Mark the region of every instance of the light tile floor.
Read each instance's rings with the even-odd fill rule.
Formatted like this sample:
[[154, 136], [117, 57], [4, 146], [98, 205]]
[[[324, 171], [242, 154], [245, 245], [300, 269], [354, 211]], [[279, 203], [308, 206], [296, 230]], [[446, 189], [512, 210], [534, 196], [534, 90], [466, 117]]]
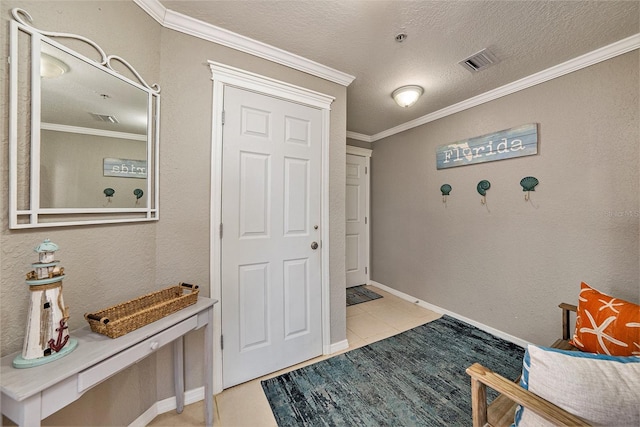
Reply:
[[[347, 337], [349, 344], [348, 351], [397, 334], [439, 318], [441, 315], [413, 304], [372, 286], [366, 287], [383, 296], [383, 298], [347, 307]], [[214, 425], [225, 427], [269, 427], [277, 425], [259, 381], [320, 361], [336, 354], [318, 357], [278, 372], [230, 388], [215, 396], [215, 404]], [[173, 411], [159, 415], [148, 425], [153, 426], [204, 426], [202, 401], [194, 404], [186, 406], [182, 414], [177, 414]]]

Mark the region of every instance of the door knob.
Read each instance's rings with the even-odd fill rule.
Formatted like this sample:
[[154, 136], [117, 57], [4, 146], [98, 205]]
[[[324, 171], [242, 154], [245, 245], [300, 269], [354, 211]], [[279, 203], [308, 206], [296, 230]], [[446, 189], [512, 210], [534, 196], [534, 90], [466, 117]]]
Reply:
[[318, 248], [318, 243], [314, 241], [314, 242], [311, 243], [311, 247], [314, 251], [315, 250]]

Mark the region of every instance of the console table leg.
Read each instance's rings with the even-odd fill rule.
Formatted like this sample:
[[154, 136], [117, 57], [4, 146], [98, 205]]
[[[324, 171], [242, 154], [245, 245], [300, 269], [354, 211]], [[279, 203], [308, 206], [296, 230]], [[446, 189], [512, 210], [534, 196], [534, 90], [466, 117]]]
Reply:
[[21, 427], [30, 427], [34, 426], [39, 427], [41, 424], [41, 396], [42, 395], [38, 394], [27, 399], [20, 404], [18, 417], [17, 424]]
[[204, 345], [204, 401], [205, 423], [208, 426], [213, 426], [213, 420], [214, 403], [213, 392], [213, 307], [209, 307], [207, 315], [207, 322], [204, 333], [205, 334]]
[[184, 349], [183, 344], [184, 340], [182, 336], [173, 341], [174, 374], [175, 392], [176, 400], [176, 412], [179, 414], [183, 412], [184, 406]]

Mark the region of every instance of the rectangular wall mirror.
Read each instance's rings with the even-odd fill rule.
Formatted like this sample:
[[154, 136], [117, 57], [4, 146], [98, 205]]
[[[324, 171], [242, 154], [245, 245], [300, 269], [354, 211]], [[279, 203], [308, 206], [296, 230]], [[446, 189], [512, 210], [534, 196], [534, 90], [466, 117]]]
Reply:
[[[11, 25], [10, 130], [10, 225], [11, 229], [158, 220], [158, 140], [160, 91], [156, 85], [150, 87], [125, 59], [112, 55], [107, 56], [98, 45], [82, 36], [41, 31], [30, 26], [31, 18], [25, 10], [14, 9]], [[100, 63], [53, 39], [64, 39], [89, 46], [101, 57]], [[128, 78], [111, 67], [115, 61], [134, 77]]]

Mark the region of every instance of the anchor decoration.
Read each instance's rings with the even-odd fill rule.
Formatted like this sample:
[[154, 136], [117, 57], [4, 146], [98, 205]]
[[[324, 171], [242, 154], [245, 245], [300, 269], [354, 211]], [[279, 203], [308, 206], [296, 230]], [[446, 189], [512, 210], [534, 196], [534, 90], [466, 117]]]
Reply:
[[59, 352], [67, 343], [69, 339], [68, 333], [63, 339], [63, 332], [68, 329], [65, 322], [64, 318], [60, 320], [59, 326], [61, 327], [55, 329], [58, 334], [57, 341], [54, 341], [54, 339], [50, 339], [48, 342], [50, 348], [56, 352]]
[[63, 268], [59, 266], [60, 261], [55, 260], [55, 252], [60, 248], [56, 244], [47, 239], [33, 250], [39, 254], [39, 262], [31, 264], [34, 269], [26, 275], [26, 282], [29, 286], [30, 302], [27, 326], [22, 352], [13, 361], [13, 367], [18, 368], [29, 368], [51, 362], [65, 356], [75, 349], [78, 343], [77, 339], [71, 338], [68, 329], [69, 310], [64, 304], [62, 292], [62, 281], [65, 277]]

